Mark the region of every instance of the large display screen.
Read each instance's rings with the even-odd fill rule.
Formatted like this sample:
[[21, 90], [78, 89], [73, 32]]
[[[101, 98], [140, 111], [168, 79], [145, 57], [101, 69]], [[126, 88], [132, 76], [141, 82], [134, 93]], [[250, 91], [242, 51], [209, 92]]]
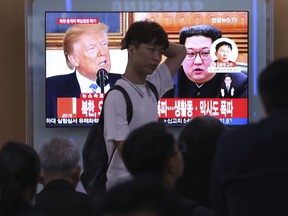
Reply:
[[[182, 126], [195, 117], [201, 115], [210, 115], [218, 118], [226, 125], [236, 126], [248, 123], [248, 61], [249, 57], [248, 47], [249, 11], [237, 11], [161, 12], [65, 12], [47, 11], [45, 17], [46, 41], [45, 45], [46, 53], [46, 114], [45, 119], [47, 127], [75, 127], [88, 126], [98, 122], [105, 92], [81, 92], [80, 84], [84, 79], [79, 81], [75, 69], [71, 69], [67, 66], [62, 44], [65, 33], [70, 26], [76, 24], [88, 25], [92, 24], [103, 23], [109, 27], [108, 34], [108, 44], [111, 66], [107, 69], [108, 73], [123, 74], [127, 61], [127, 52], [120, 49], [120, 44], [130, 24], [138, 20], [152, 20], [158, 22], [166, 30], [170, 41], [185, 44], [187, 55], [177, 73], [173, 78], [175, 87], [161, 98], [158, 104], [158, 112], [159, 120], [164, 122], [171, 126]], [[221, 34], [212, 40], [207, 35], [200, 37], [206, 27], [218, 30]], [[50, 77], [65, 79], [75, 75], [74, 84], [67, 82], [62, 85], [60, 81], [51, 86]], [[54, 94], [56, 89], [72, 90], [69, 96]], [[179, 38], [180, 32], [186, 35], [184, 39]], [[78, 82], [78, 91], [72, 86]], [[199, 31], [195, 36], [193, 31]], [[94, 75], [97, 77], [97, 70]]]

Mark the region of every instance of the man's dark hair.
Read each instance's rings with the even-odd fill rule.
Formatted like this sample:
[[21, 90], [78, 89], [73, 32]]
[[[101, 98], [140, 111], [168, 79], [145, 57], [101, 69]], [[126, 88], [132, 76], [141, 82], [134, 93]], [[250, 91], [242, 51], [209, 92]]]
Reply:
[[159, 177], [159, 181], [163, 179], [164, 169], [169, 159], [176, 154], [174, 147], [175, 145], [175, 140], [173, 135], [169, 132], [164, 124], [156, 122], [152, 122], [145, 125], [136, 129], [129, 134], [123, 145], [122, 154], [123, 160], [128, 170], [133, 176], [137, 176], [147, 174], [155, 174]]
[[228, 73], [224, 75], [224, 81], [226, 77], [230, 77], [232, 81], [232, 79], [231, 74]]
[[141, 43], [147, 44], [151, 43], [160, 46], [162, 46], [164, 50], [168, 48], [169, 44], [168, 37], [167, 33], [165, 31], [158, 23], [146, 20], [144, 21], [138, 21], [131, 24], [124, 38], [121, 43], [121, 50], [126, 49], [131, 45], [135, 45], [137, 48]]
[[183, 215], [179, 195], [173, 190], [168, 190], [164, 187], [159, 187], [159, 185], [145, 179], [139, 178], [140, 179], [135, 179], [121, 183], [108, 190], [101, 203], [99, 209], [99, 216], [108, 215], [132, 215], [132, 213], [142, 212], [153, 213], [160, 216], [174, 216]]
[[30, 189], [31, 194], [29, 195], [34, 195], [36, 192], [37, 183], [39, 178], [40, 172], [40, 160], [38, 155], [36, 151], [30, 146], [21, 143], [9, 141], [2, 148], [0, 152], [0, 212], [12, 213], [19, 211], [23, 211], [26, 206], [33, 200], [28, 200], [28, 198], [23, 194]]
[[216, 51], [218, 51], [220, 47], [225, 45], [230, 47], [231, 51], [232, 50], [232, 46], [231, 43], [230, 43], [226, 41], [222, 41], [218, 43], [215, 47]]
[[191, 170], [195, 171], [204, 170], [208, 171], [211, 167], [212, 161], [216, 147], [217, 140], [220, 134], [226, 129], [225, 125], [220, 122], [220, 120], [212, 116], [199, 116], [194, 118], [188, 123], [186, 125], [181, 131], [179, 135], [178, 140], [179, 144], [185, 146], [185, 152], [182, 153], [183, 157], [186, 171], [191, 172]]
[[287, 98], [288, 92], [288, 58], [283, 58], [276, 60], [270, 64], [260, 73], [259, 80], [259, 92], [262, 100], [265, 107], [269, 112], [276, 109], [283, 108], [288, 108], [288, 102]]
[[222, 34], [220, 30], [212, 26], [206, 25], [197, 25], [195, 26], [187, 27], [183, 27], [180, 32], [179, 41], [180, 39], [180, 44], [185, 44], [186, 39], [187, 37], [196, 36], [203, 36], [211, 38], [213, 42], [219, 38], [223, 37], [222, 36]]

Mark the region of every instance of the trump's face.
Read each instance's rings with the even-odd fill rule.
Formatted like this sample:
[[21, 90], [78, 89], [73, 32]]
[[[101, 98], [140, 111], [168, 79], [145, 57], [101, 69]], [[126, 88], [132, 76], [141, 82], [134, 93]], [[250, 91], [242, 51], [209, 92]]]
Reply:
[[100, 69], [104, 69], [109, 72], [111, 68], [111, 64], [109, 51], [108, 44], [107, 33], [100, 31], [98, 32], [88, 32], [83, 34], [79, 36], [77, 41], [74, 44], [74, 50], [73, 55], [75, 59], [75, 63], [74, 64], [79, 73], [93, 81], [95, 81], [97, 72]]
[[185, 73], [188, 78], [189, 79], [193, 82], [200, 84], [204, 83], [210, 80], [214, 77], [215, 73], [209, 73], [208, 71], [208, 67], [209, 67], [212, 60], [210, 56], [210, 50], [212, 43], [212, 39], [208, 37], [202, 36], [192, 36], [187, 38], [186, 37], [185, 45], [187, 52], [186, 58], [184, 60], [182, 64]]

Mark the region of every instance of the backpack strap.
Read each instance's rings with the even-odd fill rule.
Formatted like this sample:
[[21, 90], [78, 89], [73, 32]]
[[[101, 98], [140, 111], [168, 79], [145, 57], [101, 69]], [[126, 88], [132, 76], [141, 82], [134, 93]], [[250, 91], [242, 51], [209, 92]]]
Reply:
[[151, 89], [155, 96], [157, 101], [159, 101], [159, 95], [157, 90], [154, 84], [153, 84], [149, 81], [146, 80], [146, 82], [148, 85], [150, 89]]
[[[111, 87], [105, 95], [103, 100], [103, 104], [100, 115], [99, 122], [100, 124], [100, 120], [103, 126], [104, 124], [104, 103], [107, 96], [110, 91], [115, 90], [115, 89], [121, 91], [125, 99], [126, 103], [126, 110], [128, 125], [131, 122], [133, 114], [133, 109], [131, 100], [127, 92], [122, 86], [118, 85], [113, 85], [115, 86]], [[115, 146], [111, 156], [108, 160], [108, 166], [109, 168], [112, 159], [116, 149]]]
[[[114, 85], [113, 87], [109, 89], [107, 93], [105, 95], [103, 102], [103, 104], [99, 120], [99, 122], [104, 120], [104, 108], [103, 110], [105, 99], [109, 92], [115, 89], [121, 91], [125, 99], [126, 103], [126, 110], [128, 125], [131, 121], [133, 116], [133, 109], [132, 102], [130, 98], [130, 97], [127, 92], [122, 86], [118, 85]], [[159, 101], [159, 95], [157, 90], [154, 84], [153, 85], [150, 81], [146, 81], [149, 87], [155, 96], [156, 100]]]
[[[126, 103], [126, 110], [128, 125], [131, 122], [133, 114], [133, 109], [132, 102], [130, 98], [130, 97], [127, 92], [122, 86], [118, 85], [114, 85], [113, 87], [109, 89], [107, 93], [106, 93], [103, 101], [103, 105], [101, 111], [99, 119], [99, 122], [102, 121], [100, 122], [104, 121], [104, 103], [107, 96], [109, 92], [115, 89], [121, 91], [125, 99]], [[155, 89], [155, 86], [154, 87]]]
[[128, 125], [131, 121], [133, 116], [133, 109], [132, 102], [130, 98], [130, 97], [127, 92], [122, 86], [118, 85], [114, 85], [112, 88], [112, 89], [116, 89], [120, 91], [123, 95], [125, 99], [126, 103], [126, 110]]

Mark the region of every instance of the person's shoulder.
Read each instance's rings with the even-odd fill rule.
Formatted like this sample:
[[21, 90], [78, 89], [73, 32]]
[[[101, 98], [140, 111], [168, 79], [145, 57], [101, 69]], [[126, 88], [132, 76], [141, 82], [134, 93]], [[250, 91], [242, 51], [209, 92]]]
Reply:
[[248, 81], [248, 76], [245, 74], [241, 72], [237, 73], [229, 73], [230, 76], [232, 80], [233, 83], [233, 80], [235, 84], [235, 81], [239, 83], [247, 83]]
[[170, 72], [168, 66], [164, 61], [163, 63], [159, 64], [158, 68], [162, 69], [160, 70], [165, 70]]
[[112, 73], [110, 72], [108, 73], [109, 81], [110, 86], [114, 86], [117, 81], [122, 78], [122, 74], [116, 73]]
[[122, 76], [122, 74], [109, 72], [108, 75], [110, 79], [110, 77], [113, 78], [119, 78], [119, 80]]
[[165, 79], [164, 77], [168, 77], [171, 78], [171, 75], [170, 70], [165, 62], [164, 62], [160, 64], [159, 64], [155, 71], [151, 74], [149, 74], [146, 78], [146, 80], [155, 85], [156, 87], [157, 81], [154, 80], [160, 79], [158, 78], [161, 77]]
[[115, 87], [115, 85], [122, 87], [124, 91], [126, 91], [128, 94], [129, 96], [129, 88], [130, 86], [124, 80], [120, 79], [118, 79], [115, 84], [114, 86], [112, 86], [106, 94], [105, 97], [105, 104], [107, 100], [108, 101], [111, 101], [108, 103], [112, 102], [115, 103], [115, 102], [120, 100], [121, 101], [123, 100], [124, 102], [124, 93], [122, 93], [122, 91]]
[[[24, 210], [14, 214], [12, 214], [14, 216], [47, 216], [46, 214], [34, 206], [30, 206], [32, 205], [29, 206]], [[1, 212], [0, 215], [2, 216], [6, 216], [6, 214]], [[7, 216], [11, 216], [12, 215], [11, 214], [7, 214]]]
[[46, 78], [46, 82], [48, 83], [63, 82], [67, 82], [65, 81], [70, 80], [76, 78], [76, 73], [74, 72], [72, 73], [66, 74], [53, 76]]
[[245, 74], [241, 72], [236, 72], [238, 73], [232, 73], [228, 75], [231, 75], [232, 79], [234, 77], [235, 79], [235, 77], [239, 79], [248, 79], [248, 76]]
[[101, 198], [95, 195], [88, 194], [81, 191], [76, 191], [75, 189], [75, 194], [78, 194], [79, 197], [82, 197], [80, 198], [84, 200], [82, 201], [86, 200], [85, 202], [99, 203], [101, 200]]
[[240, 125], [242, 126], [237, 126], [227, 127], [223, 132], [221, 135], [226, 136], [236, 136], [234, 135], [245, 133], [247, 131], [249, 131], [252, 126], [253, 125]]
[[[237, 145], [241, 146], [245, 145], [247, 139], [248, 139], [251, 137], [253, 137], [260, 132], [259, 128], [259, 124], [255, 123], [250, 123], [250, 124], [232, 127], [233, 128], [227, 128], [227, 129], [223, 131], [219, 137], [219, 141], [222, 143], [225, 143], [226, 147], [231, 148], [236, 147]], [[231, 141], [233, 141], [233, 145], [229, 145], [231, 144]]]
[[189, 199], [183, 198], [181, 200], [182, 206], [184, 210], [185, 215], [200, 216], [214, 216], [214, 213], [209, 209], [205, 207], [204, 207], [197, 202], [194, 201]]
[[195, 207], [193, 213], [194, 216], [216, 216], [213, 211], [202, 206], [199, 205]]

